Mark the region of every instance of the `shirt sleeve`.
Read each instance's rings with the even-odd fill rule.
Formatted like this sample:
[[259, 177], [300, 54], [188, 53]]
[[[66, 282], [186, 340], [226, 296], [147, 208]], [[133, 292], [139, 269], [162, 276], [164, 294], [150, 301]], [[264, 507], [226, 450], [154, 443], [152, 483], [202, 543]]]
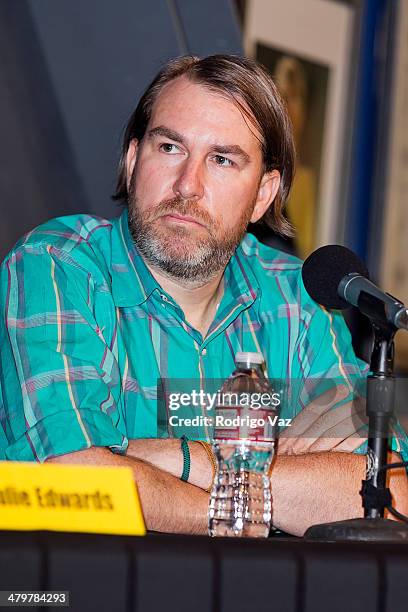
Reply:
[[[366, 385], [369, 368], [368, 364], [356, 357], [352, 345], [351, 335], [341, 313], [337, 311], [330, 311], [312, 301], [307, 296], [304, 303], [304, 313], [303, 328], [300, 334], [296, 354], [296, 359], [300, 384], [299, 388], [298, 405], [302, 408], [328, 390], [341, 385], [349, 391], [343, 399], [332, 405], [331, 409], [341, 410], [343, 406], [351, 400], [356, 401], [360, 398], [366, 399]], [[404, 460], [408, 460], [408, 441], [406, 433], [397, 421], [394, 430], [391, 446], [392, 450], [399, 452]], [[366, 414], [360, 417], [356, 416], [353, 423], [355, 433], [362, 437], [366, 437], [368, 431]], [[367, 440], [355, 452], [359, 454], [365, 454], [367, 449]], [[327, 406], [322, 406], [322, 411], [326, 410]]]
[[339, 311], [329, 310], [319, 305], [310, 298], [304, 288], [302, 281], [300, 281], [301, 320], [299, 330], [299, 334], [293, 354], [293, 375], [299, 378], [304, 401], [310, 402], [324, 391], [334, 386], [342, 385], [352, 391], [364, 392], [365, 383], [369, 365], [357, 358], [354, 352], [350, 333], [342, 315]]
[[0, 292], [0, 409], [3, 439], [6, 443], [1, 453], [5, 459], [42, 462], [50, 457], [96, 446], [110, 447], [113, 452], [125, 453], [128, 442], [120, 407], [120, 376], [110, 340], [106, 340], [94, 317], [95, 281], [90, 270], [81, 265], [68, 253], [49, 246], [24, 245], [11, 253], [2, 264]]

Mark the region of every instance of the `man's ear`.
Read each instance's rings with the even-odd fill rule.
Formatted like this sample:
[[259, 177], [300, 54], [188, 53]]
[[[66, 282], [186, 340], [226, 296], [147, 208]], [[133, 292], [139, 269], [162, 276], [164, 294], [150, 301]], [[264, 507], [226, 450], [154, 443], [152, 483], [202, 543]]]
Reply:
[[253, 212], [249, 222], [254, 223], [262, 217], [275, 198], [280, 186], [281, 177], [279, 171], [275, 169], [270, 172], [264, 173], [261, 179]]
[[133, 173], [134, 168], [137, 158], [138, 149], [139, 143], [137, 139], [132, 139], [129, 144], [129, 146], [126, 155], [126, 173], [127, 189], [129, 192], [131, 178]]

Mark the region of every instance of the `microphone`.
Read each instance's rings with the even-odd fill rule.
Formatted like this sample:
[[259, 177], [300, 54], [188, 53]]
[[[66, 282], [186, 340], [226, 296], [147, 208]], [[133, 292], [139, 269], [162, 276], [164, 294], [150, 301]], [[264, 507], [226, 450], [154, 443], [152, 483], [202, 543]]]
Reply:
[[[375, 311], [374, 318], [384, 320], [398, 329], [408, 330], [408, 311], [404, 304], [389, 294], [382, 291], [373, 283], [369, 279], [369, 273], [364, 263], [350, 250], [345, 247], [337, 245], [328, 245], [320, 248], [313, 252], [305, 261], [302, 268], [302, 276], [305, 287], [310, 296], [317, 302], [325, 307], [341, 310], [353, 305], [369, 316]], [[366, 308], [368, 299], [371, 305]]]
[[360, 493], [362, 497], [365, 519], [354, 519], [313, 526], [305, 533], [306, 539], [340, 541], [366, 541], [393, 540], [408, 541], [408, 528], [400, 532], [393, 522], [384, 519], [384, 508], [389, 507], [391, 495], [386, 483], [387, 453], [390, 443], [391, 424], [394, 415], [395, 381], [393, 374], [394, 338], [397, 329], [408, 329], [408, 312], [403, 304], [398, 300], [381, 290], [369, 280], [366, 266], [353, 252], [342, 246], [330, 245], [318, 249], [307, 258], [303, 265], [302, 276], [305, 287], [310, 296], [317, 302], [328, 308], [343, 309], [350, 304], [358, 307], [360, 311], [370, 319], [374, 332], [374, 342], [370, 362], [370, 371], [367, 377], [367, 396], [366, 413], [368, 417], [368, 431], [366, 461], [366, 477], [362, 482]]

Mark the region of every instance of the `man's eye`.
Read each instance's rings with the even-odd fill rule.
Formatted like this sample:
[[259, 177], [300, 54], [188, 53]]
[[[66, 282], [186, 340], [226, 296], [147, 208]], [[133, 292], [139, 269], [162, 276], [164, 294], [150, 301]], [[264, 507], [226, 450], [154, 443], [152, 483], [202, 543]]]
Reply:
[[231, 160], [225, 157], [220, 155], [216, 155], [214, 158], [216, 162], [217, 165], [222, 166], [229, 167], [227, 166], [232, 166], [235, 164]]
[[164, 152], [167, 153], [173, 153], [177, 152], [178, 148], [174, 144], [170, 143], [162, 143], [159, 148]]

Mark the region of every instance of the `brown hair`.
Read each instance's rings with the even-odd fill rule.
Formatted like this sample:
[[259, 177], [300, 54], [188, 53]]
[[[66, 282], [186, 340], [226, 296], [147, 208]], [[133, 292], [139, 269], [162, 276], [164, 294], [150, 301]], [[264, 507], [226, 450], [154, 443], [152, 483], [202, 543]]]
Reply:
[[184, 75], [194, 82], [202, 84], [213, 91], [222, 93], [232, 99], [235, 103], [262, 135], [263, 171], [268, 172], [276, 168], [281, 174], [281, 182], [277, 196], [262, 218], [276, 232], [288, 236], [293, 234], [291, 226], [283, 214], [283, 207], [290, 191], [294, 173], [295, 154], [291, 124], [287, 113], [285, 104], [266, 68], [249, 58], [227, 55], [213, 55], [201, 59], [195, 56], [185, 56], [174, 59], [167, 63], [145, 91], [129, 120], [125, 131], [117, 181], [116, 193], [112, 196], [114, 200], [120, 200], [126, 202], [128, 198], [126, 168], [126, 156], [131, 140], [136, 139], [141, 142], [150, 119], [153, 105], [159, 93], [166, 84], [177, 77]]

